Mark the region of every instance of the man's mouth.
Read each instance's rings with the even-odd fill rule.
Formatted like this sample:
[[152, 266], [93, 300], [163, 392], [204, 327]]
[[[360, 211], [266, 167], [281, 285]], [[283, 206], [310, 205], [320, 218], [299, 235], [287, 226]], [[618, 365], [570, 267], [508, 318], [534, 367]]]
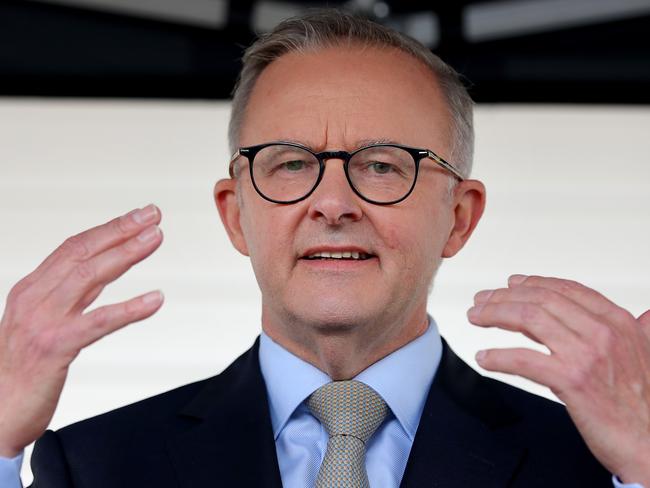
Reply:
[[323, 252], [318, 252], [312, 253], [303, 257], [302, 259], [313, 260], [324, 260], [328, 259], [343, 260], [366, 260], [375, 257], [374, 255], [368, 253], [362, 252], [353, 251], [331, 252]]

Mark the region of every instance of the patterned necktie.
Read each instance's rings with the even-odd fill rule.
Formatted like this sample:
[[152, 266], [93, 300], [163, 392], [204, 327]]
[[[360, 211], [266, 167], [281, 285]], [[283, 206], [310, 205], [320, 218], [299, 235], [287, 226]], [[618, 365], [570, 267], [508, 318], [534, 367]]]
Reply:
[[326, 453], [318, 474], [315, 488], [370, 488], [365, 467], [366, 442], [385, 419], [388, 409], [383, 399], [371, 388], [362, 382], [351, 380], [349, 381], [337, 381], [326, 384], [314, 392], [309, 398], [307, 403], [311, 411], [323, 425], [329, 435]]

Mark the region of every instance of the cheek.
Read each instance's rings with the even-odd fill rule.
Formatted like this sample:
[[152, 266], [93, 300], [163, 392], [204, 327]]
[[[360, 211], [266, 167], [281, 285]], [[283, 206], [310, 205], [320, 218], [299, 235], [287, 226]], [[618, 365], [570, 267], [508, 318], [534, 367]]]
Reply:
[[399, 237], [403, 236], [403, 232], [401, 228], [397, 226], [391, 226], [386, 229], [384, 233], [384, 237], [383, 241], [387, 248], [391, 250], [397, 250], [401, 249], [402, 245], [402, 239]]
[[401, 272], [407, 274], [415, 272], [420, 273], [425, 270], [432, 272], [438, 265], [442, 251], [447, 240], [447, 224], [448, 216], [442, 213], [438, 207], [438, 214], [432, 211], [428, 212], [417, 212], [412, 219], [404, 218], [395, 219], [392, 223], [384, 226], [381, 232], [382, 243], [395, 258], [390, 264], [399, 267]]
[[394, 258], [385, 263], [385, 266], [395, 266], [398, 273], [406, 275], [411, 273], [415, 270], [421, 270], [427, 259], [426, 255], [431, 246], [430, 241], [424, 233], [425, 229], [418, 227], [414, 228], [407, 222], [401, 222], [384, 227], [382, 234], [382, 243]]
[[255, 206], [247, 202], [246, 212], [242, 214], [242, 229], [248, 246], [251, 262], [258, 279], [263, 281], [272, 280], [284, 270], [288, 269], [287, 262], [291, 262], [294, 258], [294, 246], [291, 238], [294, 234], [291, 213], [285, 208], [270, 208], [264, 202]]

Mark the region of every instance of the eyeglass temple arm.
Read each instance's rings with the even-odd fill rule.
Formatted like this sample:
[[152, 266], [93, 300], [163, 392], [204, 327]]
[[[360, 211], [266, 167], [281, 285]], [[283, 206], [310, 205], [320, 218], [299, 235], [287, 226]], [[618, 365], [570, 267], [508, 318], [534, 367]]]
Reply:
[[464, 181], [465, 178], [463, 176], [455, 167], [437, 155], [431, 150], [427, 150], [428, 157], [432, 159], [447, 170], [457, 177], [460, 181]]
[[234, 153], [233, 153], [230, 159], [229, 168], [229, 174], [230, 178], [235, 178], [234, 171], [234, 164], [237, 159], [241, 154], [239, 149]]

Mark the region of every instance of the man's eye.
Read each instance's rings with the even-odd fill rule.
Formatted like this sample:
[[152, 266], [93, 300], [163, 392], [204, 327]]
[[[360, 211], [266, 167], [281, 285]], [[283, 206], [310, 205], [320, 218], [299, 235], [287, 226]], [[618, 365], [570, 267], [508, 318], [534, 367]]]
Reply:
[[393, 171], [394, 171], [393, 165], [389, 164], [390, 163], [378, 162], [371, 162], [368, 166], [374, 173], [379, 174], [387, 174]]
[[307, 166], [306, 162], [302, 160], [290, 160], [292, 161], [287, 161], [283, 162], [281, 167], [291, 172], [294, 172], [302, 170]]

